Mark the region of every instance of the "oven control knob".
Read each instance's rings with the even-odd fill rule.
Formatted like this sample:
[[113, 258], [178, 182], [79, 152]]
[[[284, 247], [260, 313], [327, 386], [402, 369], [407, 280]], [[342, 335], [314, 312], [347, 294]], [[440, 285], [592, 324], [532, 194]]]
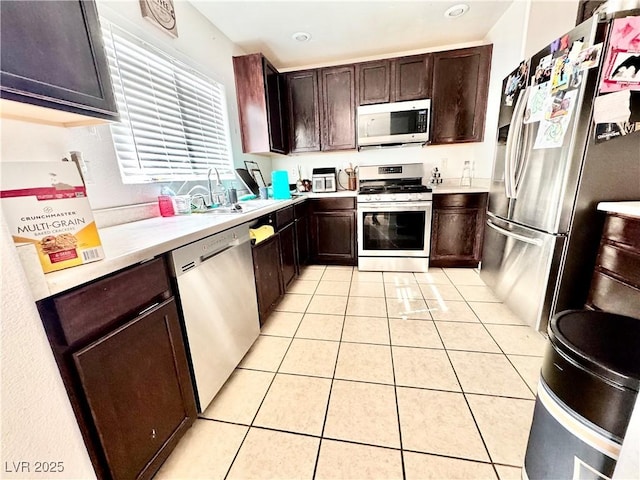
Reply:
[[381, 199], [380, 195], [376, 195], [375, 198], [376, 201], [382, 200]]

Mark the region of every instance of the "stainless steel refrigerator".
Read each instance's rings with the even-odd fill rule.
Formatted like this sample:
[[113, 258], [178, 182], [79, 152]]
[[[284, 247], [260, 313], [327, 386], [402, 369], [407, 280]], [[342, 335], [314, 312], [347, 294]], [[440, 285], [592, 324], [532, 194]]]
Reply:
[[[614, 18], [640, 15], [640, 10], [634, 10], [599, 19], [595, 17], [583, 23], [521, 64], [504, 82], [497, 137], [498, 143], [490, 188], [480, 276], [501, 300], [524, 322], [541, 331], [545, 331], [550, 317], [557, 312], [571, 308], [582, 308], [586, 300], [604, 219], [604, 213], [596, 210], [600, 201], [640, 200], [640, 130], [599, 144], [595, 140], [595, 126], [592, 118], [594, 101], [599, 91], [600, 76]], [[568, 96], [574, 103], [569, 119], [564, 125], [564, 139], [556, 140], [557, 146], [540, 148], [539, 128], [546, 128], [541, 121], [528, 123], [524, 120], [531, 112], [529, 96], [536, 93], [535, 85], [541, 83], [549, 72], [545, 67], [551, 55], [551, 64], [564, 46], [568, 52], [577, 40], [585, 48], [603, 41], [602, 58], [598, 67], [582, 71], [579, 78], [569, 79]], [[640, 116], [640, 92], [634, 92], [631, 101], [631, 118]]]

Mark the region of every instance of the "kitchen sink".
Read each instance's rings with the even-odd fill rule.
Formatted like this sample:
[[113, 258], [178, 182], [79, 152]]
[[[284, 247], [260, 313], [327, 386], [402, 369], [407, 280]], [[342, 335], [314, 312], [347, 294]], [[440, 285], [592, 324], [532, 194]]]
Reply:
[[205, 211], [194, 211], [194, 213], [198, 213], [222, 215], [236, 215], [253, 211], [262, 208], [273, 205], [276, 201], [272, 200], [248, 200], [250, 201], [239, 202], [237, 205], [240, 209], [229, 206], [210, 208]]

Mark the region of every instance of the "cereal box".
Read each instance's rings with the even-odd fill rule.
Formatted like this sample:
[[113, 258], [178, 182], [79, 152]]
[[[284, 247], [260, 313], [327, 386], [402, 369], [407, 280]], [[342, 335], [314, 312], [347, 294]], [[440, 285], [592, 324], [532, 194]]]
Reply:
[[30, 243], [35, 244], [42, 267], [45, 273], [83, 264], [104, 258], [104, 253], [83, 182], [75, 163], [69, 162], [1, 162], [0, 195], [3, 213], [15, 243], [19, 244]]

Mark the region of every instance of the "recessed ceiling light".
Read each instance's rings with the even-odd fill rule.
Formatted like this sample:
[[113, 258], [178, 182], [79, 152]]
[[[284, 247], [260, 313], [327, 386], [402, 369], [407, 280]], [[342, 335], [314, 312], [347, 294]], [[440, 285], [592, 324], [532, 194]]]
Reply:
[[456, 18], [461, 16], [465, 14], [469, 9], [469, 5], [465, 4], [457, 4], [445, 10], [444, 16], [447, 18]]
[[306, 32], [297, 32], [293, 34], [292, 33], [292, 38], [297, 41], [300, 42], [306, 42], [310, 40], [311, 38], [311, 34]]

